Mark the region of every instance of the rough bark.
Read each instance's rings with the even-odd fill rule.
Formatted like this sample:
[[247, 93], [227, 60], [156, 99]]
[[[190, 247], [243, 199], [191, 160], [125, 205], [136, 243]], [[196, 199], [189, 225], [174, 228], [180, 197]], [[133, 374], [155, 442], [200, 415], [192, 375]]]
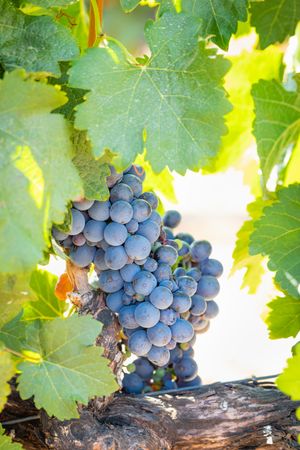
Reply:
[[80, 419], [62, 422], [44, 415], [41, 421], [7, 427], [8, 431], [13, 431], [18, 440], [22, 440], [27, 450], [47, 448], [59, 450], [127, 450], [212, 449], [216, 450], [253, 449], [288, 449], [297, 448], [297, 435], [300, 431], [300, 425], [295, 418], [296, 403], [292, 402], [275, 388], [254, 387], [242, 384], [225, 384], [217, 383], [197, 390], [173, 395], [159, 395], [158, 397], [117, 395], [106, 407], [99, 410], [95, 404], [83, 410]]

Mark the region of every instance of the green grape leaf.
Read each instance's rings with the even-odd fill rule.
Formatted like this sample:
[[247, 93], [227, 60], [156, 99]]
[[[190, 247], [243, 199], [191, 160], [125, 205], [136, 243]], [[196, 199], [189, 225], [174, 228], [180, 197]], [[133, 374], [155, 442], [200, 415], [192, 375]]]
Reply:
[[292, 400], [300, 400], [300, 355], [299, 351], [292, 357], [287, 360], [287, 366], [284, 370], [282, 374], [277, 378], [276, 383], [279, 389], [286, 394], [290, 396]]
[[67, 61], [76, 57], [80, 54], [76, 43], [69, 30], [62, 25], [55, 22], [55, 20], [48, 16], [32, 16], [26, 15], [14, 7], [10, 0], [0, 0], [0, 61], [6, 70], [12, 70], [18, 68], [23, 68], [29, 72], [45, 72], [53, 74], [56, 76], [60, 75], [59, 61]]
[[261, 166], [265, 183], [267, 183], [272, 170], [275, 165], [281, 162], [289, 146], [295, 146], [297, 142], [300, 132], [300, 93], [286, 91], [276, 80], [270, 81], [261, 80], [252, 87], [252, 93], [255, 105], [256, 118], [254, 122], [254, 133], [257, 143], [257, 150], [260, 158]]
[[289, 296], [283, 297], [278, 297], [274, 299], [267, 305], [270, 309], [266, 321], [269, 331], [269, 337], [272, 339], [286, 338], [291, 336], [295, 338], [300, 330], [300, 300]]
[[13, 443], [10, 437], [5, 435], [3, 427], [2, 427], [0, 423], [0, 450], [21, 450], [23, 449], [22, 445], [21, 445], [17, 443]]
[[24, 305], [24, 312], [22, 320], [29, 321], [38, 319], [41, 320], [52, 320], [57, 317], [61, 317], [67, 308], [66, 302], [60, 300], [54, 295], [56, 283], [58, 279], [56, 275], [54, 275], [47, 271], [41, 270], [36, 270], [31, 274], [30, 286], [32, 290], [36, 295], [36, 299], [35, 300]]
[[106, 177], [110, 175], [110, 170], [108, 164], [103, 163], [102, 159], [96, 159], [93, 155], [90, 143], [86, 137], [86, 133], [82, 132], [74, 132], [73, 136], [74, 150], [75, 155], [73, 159], [73, 162], [82, 180], [84, 191], [84, 197], [93, 200], [106, 201], [109, 197], [109, 191], [106, 182]]
[[108, 395], [117, 390], [118, 386], [108, 365], [108, 360], [102, 356], [103, 348], [92, 346], [102, 327], [101, 323], [88, 316], [73, 316], [66, 319], [58, 318], [40, 325], [39, 339], [34, 350], [39, 356], [35, 362], [26, 361], [19, 364], [18, 368], [21, 372], [18, 388], [23, 399], [33, 397], [37, 408], [44, 408], [50, 416], [54, 415], [59, 419], [68, 419], [79, 416], [77, 409], [76, 401], [86, 405], [90, 397]]
[[5, 75], [4, 79], [0, 81], [0, 140], [2, 155], [0, 160], [1, 202], [6, 206], [0, 210], [1, 235], [0, 244], [0, 270], [4, 272], [15, 272], [30, 269], [43, 257], [43, 251], [48, 241], [48, 230], [53, 222], [60, 223], [64, 221], [65, 209], [69, 200], [82, 195], [82, 187], [80, 178], [70, 159], [72, 155], [72, 146], [69, 137], [69, 128], [64, 118], [58, 114], [49, 114], [52, 110], [63, 104], [66, 100], [65, 95], [52, 86], [31, 80], [24, 81], [22, 72], [16, 71]]
[[300, 19], [300, 4], [299, 0], [284, 0], [276, 1], [272, 0], [256, 1], [252, 0], [250, 12], [251, 14], [251, 25], [255, 27], [260, 39], [260, 44], [261, 48], [265, 48], [269, 45], [278, 42], [283, 42], [285, 38], [294, 34], [297, 23]]
[[31, 299], [32, 297], [30, 290], [29, 283], [30, 273], [8, 274], [0, 273], [0, 330], [3, 325], [11, 320], [20, 311], [22, 304]]
[[251, 86], [262, 78], [266, 80], [275, 78], [280, 81], [282, 69], [282, 60], [283, 54], [280, 48], [275, 46], [270, 46], [265, 51], [253, 50], [250, 52], [244, 50], [241, 54], [228, 57], [232, 65], [225, 77], [225, 88], [228, 93], [230, 102], [233, 104], [234, 108], [226, 117], [226, 122], [229, 132], [222, 139], [222, 143], [221, 148], [216, 157], [209, 164], [205, 169], [206, 171], [213, 172], [224, 170], [237, 162], [246, 149], [250, 147], [254, 140], [252, 133], [252, 124], [255, 117], [254, 112], [254, 103], [251, 94]]
[[250, 237], [250, 254], [254, 255], [261, 254], [269, 257], [269, 261], [268, 266], [270, 270], [277, 272], [275, 278], [283, 290], [287, 291], [290, 295], [299, 297], [300, 271], [300, 261], [299, 257], [300, 241], [300, 201], [300, 184], [295, 184], [279, 190], [277, 199], [270, 205], [264, 208], [262, 217], [257, 220], [254, 225], [254, 231]]
[[201, 19], [201, 27], [200, 34], [203, 36], [212, 36], [212, 41], [224, 50], [227, 50], [230, 38], [237, 31], [238, 21], [245, 22], [247, 19], [247, 12], [248, 0], [196, 0], [184, 0], [182, 3], [182, 10], [192, 15]]
[[125, 12], [130, 12], [134, 10], [138, 5], [140, 2], [140, 0], [120, 0], [121, 7], [122, 7]]
[[242, 288], [248, 287], [249, 293], [254, 294], [259, 286], [264, 273], [264, 269], [262, 264], [264, 260], [263, 256], [259, 255], [252, 256], [249, 252], [250, 237], [254, 229], [255, 220], [261, 216], [263, 208], [266, 204], [260, 197], [254, 202], [249, 204], [247, 208], [250, 218], [244, 222], [237, 234], [237, 239], [233, 255], [233, 266], [231, 270], [231, 276], [238, 270], [246, 269], [243, 280]]
[[[0, 341], [0, 413], [3, 408], [6, 402], [7, 398], [10, 393], [10, 387], [8, 381], [13, 377], [16, 372], [16, 365], [10, 353], [5, 349], [4, 345]], [[0, 441], [1, 443], [1, 436]], [[1, 449], [1, 444], [0, 447]]]
[[111, 41], [109, 47], [91, 49], [80, 59], [74, 65], [70, 71], [70, 84], [74, 87], [90, 90], [86, 102], [77, 106], [75, 125], [78, 129], [87, 130], [96, 157], [103, 154], [104, 150], [108, 148], [118, 155], [115, 162], [118, 168], [125, 168], [135, 159], [138, 153], [143, 153], [145, 145], [147, 150], [147, 158], [155, 172], [161, 172], [165, 166], [184, 174], [187, 169], [197, 170], [217, 153], [221, 137], [226, 131], [223, 117], [230, 109], [222, 84], [223, 77], [228, 68], [228, 62], [216, 54], [214, 49], [205, 49], [203, 44], [198, 44], [199, 21], [184, 14], [165, 13], [159, 20], [147, 22], [145, 33], [152, 55], [144, 66], [139, 66], [128, 53], [115, 42]]

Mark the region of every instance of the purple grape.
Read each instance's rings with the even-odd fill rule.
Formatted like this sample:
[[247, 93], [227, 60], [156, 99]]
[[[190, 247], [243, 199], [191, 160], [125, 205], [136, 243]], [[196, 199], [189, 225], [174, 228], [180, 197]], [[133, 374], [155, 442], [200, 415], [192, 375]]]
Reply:
[[178, 257], [178, 254], [176, 250], [172, 247], [167, 245], [162, 245], [164, 246], [159, 247], [155, 253], [155, 257], [157, 258], [159, 263], [165, 263], [170, 265], [171, 266], [175, 263]]
[[105, 240], [109, 245], [116, 246], [122, 245], [126, 240], [128, 236], [128, 234], [127, 230], [125, 226], [121, 224], [113, 222], [111, 222], [105, 227], [104, 232], [104, 238]]
[[124, 292], [123, 290], [119, 290], [119, 291], [107, 295], [106, 300], [106, 304], [109, 309], [114, 312], [118, 313], [123, 306], [122, 295], [123, 297]]
[[198, 369], [197, 364], [194, 360], [194, 359], [188, 356], [184, 356], [182, 359], [175, 363], [174, 367], [174, 371], [177, 377], [182, 379], [186, 381], [189, 381], [193, 379], [197, 376], [197, 373]]
[[128, 393], [129, 394], [138, 394], [142, 393], [144, 387], [144, 383], [140, 376], [135, 373], [131, 373], [129, 374], [125, 374], [122, 383], [124, 391]]
[[201, 276], [201, 272], [199, 268], [195, 267], [194, 267], [190, 269], [186, 274], [191, 277], [197, 282], [200, 280]]
[[219, 261], [215, 259], [207, 259], [201, 263], [201, 270], [203, 275], [208, 275], [212, 276], [217, 277], [217, 278], [221, 276], [223, 272], [223, 267], [220, 261]]
[[136, 293], [142, 295], [146, 296], [150, 294], [156, 286], [157, 282], [155, 277], [151, 272], [145, 271], [144, 270], [139, 272], [134, 276], [132, 283]]
[[205, 319], [211, 319], [215, 318], [218, 314], [219, 312], [219, 308], [216, 302], [212, 300], [207, 302], [207, 307], [205, 313]]
[[110, 216], [113, 221], [117, 223], [123, 224], [127, 224], [133, 217], [133, 209], [131, 205], [127, 202], [122, 200], [119, 200], [112, 204], [112, 205], [110, 209]]
[[134, 361], [135, 369], [135, 373], [137, 373], [142, 379], [146, 380], [151, 378], [153, 374], [154, 370], [154, 368], [150, 362], [145, 358], [139, 358]]
[[148, 334], [143, 330], [138, 330], [129, 337], [128, 343], [128, 347], [131, 352], [138, 356], [143, 356], [147, 354], [150, 350], [152, 346], [152, 345], [148, 337]]
[[165, 213], [163, 220], [164, 225], [172, 229], [177, 227], [181, 221], [181, 215], [178, 211], [174, 210], [170, 210]]
[[85, 225], [83, 232], [85, 238], [92, 243], [96, 243], [100, 241], [104, 238], [104, 230], [106, 226], [106, 223], [101, 221], [97, 221], [92, 219], [88, 221]]
[[127, 231], [132, 234], [136, 233], [139, 227], [139, 223], [135, 219], [131, 219], [126, 225]]
[[90, 217], [95, 220], [100, 221], [105, 221], [109, 219], [110, 215], [110, 207], [111, 205], [109, 201], [95, 201], [93, 205], [89, 208], [88, 212]]
[[[107, 293], [112, 293], [118, 291], [123, 288], [123, 280], [121, 276], [119, 271], [111, 270], [105, 270], [107, 271], [102, 271], [99, 275], [99, 286], [101, 290]], [[82, 248], [84, 247], [79, 247]]]
[[156, 260], [152, 258], [148, 257], [145, 262], [144, 265], [144, 270], [146, 270], [150, 272], [154, 272], [158, 267], [158, 264]]
[[198, 283], [197, 292], [198, 295], [200, 295], [206, 299], [211, 299], [215, 298], [218, 294], [220, 290], [220, 286], [218, 281], [216, 277], [206, 275], [202, 276]]
[[65, 240], [68, 236], [68, 234], [63, 232], [60, 230], [54, 227], [52, 229], [52, 234], [56, 241], [61, 241]]
[[128, 257], [123, 246], [116, 246], [114, 247], [110, 247], [106, 250], [105, 255], [105, 262], [107, 266], [111, 269], [116, 270], [118, 270], [122, 268], [126, 265], [128, 258]]
[[158, 200], [157, 196], [154, 193], [150, 192], [143, 192], [145, 193], [141, 194], [139, 198], [147, 201], [150, 205], [152, 209], [156, 209], [158, 205]]
[[78, 210], [81, 211], [85, 211], [89, 209], [93, 204], [95, 202], [92, 200], [87, 200], [85, 199], [77, 202], [73, 202], [73, 206]]
[[132, 189], [134, 196], [138, 197], [141, 195], [142, 191], [142, 183], [140, 179], [135, 175], [133, 175], [128, 173], [123, 176], [122, 182], [128, 185]]
[[135, 318], [136, 305], [131, 305], [127, 306], [123, 306], [119, 311], [119, 321], [122, 327], [124, 328], [131, 329], [135, 329], [139, 326], [136, 321]]
[[171, 277], [172, 273], [171, 268], [168, 264], [162, 263], [161, 265], [160, 263], [157, 269], [154, 273], [154, 275], [156, 278], [158, 282], [160, 282], [164, 280], [169, 280]]
[[193, 338], [194, 332], [193, 326], [187, 321], [183, 319], [177, 319], [174, 325], [171, 326], [172, 336], [172, 337], [175, 341], [179, 343], [183, 343], [187, 342]]
[[146, 201], [142, 199], [137, 199], [132, 202], [133, 214], [133, 219], [137, 220], [139, 222], [143, 222], [149, 218], [151, 214], [152, 210], [150, 204]]
[[176, 321], [178, 317], [178, 314], [172, 309], [166, 309], [160, 311], [160, 321], [165, 324], [169, 326], [174, 324]]
[[151, 249], [151, 245], [150, 243], [145, 237], [137, 235], [133, 235], [128, 237], [124, 244], [127, 255], [134, 260], [141, 260], [148, 257], [150, 253]]
[[110, 195], [110, 199], [112, 203], [117, 202], [115, 201], [122, 200], [131, 203], [133, 199], [133, 192], [130, 186], [121, 182], [113, 187], [111, 190]]
[[93, 261], [95, 266], [98, 271], [101, 271], [109, 269], [105, 261], [105, 254], [104, 250], [100, 248], [100, 249], [97, 250], [94, 257], [94, 261]]
[[172, 309], [181, 314], [186, 312], [190, 309], [192, 302], [191, 297], [190, 297], [185, 293], [181, 291], [178, 291], [173, 294], [173, 302], [171, 306]]
[[191, 250], [192, 260], [196, 262], [201, 262], [208, 258], [210, 255], [212, 251], [212, 247], [210, 243], [207, 241], [203, 240], [201, 241], [194, 241], [191, 246]]
[[177, 277], [177, 283], [179, 287], [179, 289], [185, 293], [190, 297], [194, 295], [196, 293], [197, 289], [197, 284], [195, 280], [191, 277], [187, 276]]
[[163, 286], [157, 286], [150, 294], [150, 302], [157, 308], [162, 310], [166, 309], [172, 304], [173, 300], [173, 295], [171, 291], [167, 288]]
[[155, 326], [158, 322], [160, 318], [160, 314], [159, 309], [155, 308], [151, 303], [147, 302], [142, 302], [144, 303], [141, 303], [136, 306], [135, 315], [135, 319], [139, 326], [146, 328], [149, 328]]
[[76, 235], [82, 232], [85, 226], [85, 218], [83, 214], [79, 211], [76, 209], [72, 208], [71, 211], [72, 220], [71, 231], [69, 231], [69, 235], [74, 236], [72, 235]]
[[160, 229], [158, 225], [154, 222], [149, 219], [139, 224], [137, 232], [137, 234], [143, 236], [147, 238], [151, 244], [155, 243], [159, 237], [160, 233]]
[[178, 239], [185, 242], [190, 245], [193, 243], [194, 239], [192, 235], [188, 233], [185, 233], [181, 232], [176, 235], [176, 239]]
[[75, 246], [79, 247], [85, 244], [86, 243], [86, 239], [82, 233], [81, 233], [77, 235], [75, 235], [73, 236], [72, 241]]
[[192, 301], [191, 314], [195, 316], [199, 316], [205, 313], [207, 307], [207, 303], [203, 297], [197, 294], [196, 294], [192, 297]]
[[158, 347], [162, 347], [169, 343], [172, 337], [172, 334], [170, 328], [166, 325], [160, 322], [159, 322], [154, 326], [152, 327], [147, 329], [147, 334], [148, 338], [151, 343], [152, 344]]
[[132, 264], [128, 264], [123, 267], [120, 271], [120, 273], [122, 277], [125, 282], [132, 282], [134, 277], [137, 273], [141, 271], [140, 267], [137, 265], [133, 263]]
[[147, 355], [147, 357], [151, 362], [157, 366], [161, 367], [165, 365], [169, 362], [170, 357], [170, 353], [168, 349], [165, 347], [157, 347], [153, 345], [151, 349]]

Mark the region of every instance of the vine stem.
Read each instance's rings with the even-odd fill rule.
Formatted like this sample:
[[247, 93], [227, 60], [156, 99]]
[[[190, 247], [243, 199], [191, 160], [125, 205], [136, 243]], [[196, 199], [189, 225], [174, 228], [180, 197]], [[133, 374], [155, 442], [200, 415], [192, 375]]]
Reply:
[[103, 7], [104, 0], [90, 0], [90, 17], [89, 30], [88, 43], [88, 47], [93, 47], [95, 43], [102, 34]]

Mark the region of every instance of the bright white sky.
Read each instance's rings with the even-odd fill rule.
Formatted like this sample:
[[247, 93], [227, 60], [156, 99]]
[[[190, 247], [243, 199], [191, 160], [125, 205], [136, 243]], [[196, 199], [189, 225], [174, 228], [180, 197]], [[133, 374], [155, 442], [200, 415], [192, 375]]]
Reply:
[[198, 173], [189, 172], [183, 177], [175, 174], [175, 188], [179, 204], [175, 205], [166, 202], [166, 207], [178, 209], [183, 214], [183, 220], [179, 230], [190, 232], [198, 239], [207, 239], [213, 244], [213, 256], [220, 259], [225, 268], [225, 272], [221, 279], [221, 292], [216, 299], [220, 308], [219, 316], [211, 321], [211, 326], [208, 332], [198, 336], [196, 348], [196, 359], [199, 366], [199, 371], [204, 383], [227, 380], [232, 380], [247, 377], [274, 374], [280, 372], [285, 365], [285, 361], [290, 355], [290, 350], [293, 343], [293, 339], [269, 340], [266, 326], [261, 317], [262, 313], [266, 312], [265, 304], [272, 299], [272, 285], [270, 273], [264, 277], [262, 285], [257, 294], [253, 295], [248, 295], [246, 290], [241, 291], [242, 273], [229, 278], [236, 233], [246, 217], [246, 206], [252, 199], [248, 188], [243, 184], [241, 172], [230, 169], [227, 173], [202, 176]]

